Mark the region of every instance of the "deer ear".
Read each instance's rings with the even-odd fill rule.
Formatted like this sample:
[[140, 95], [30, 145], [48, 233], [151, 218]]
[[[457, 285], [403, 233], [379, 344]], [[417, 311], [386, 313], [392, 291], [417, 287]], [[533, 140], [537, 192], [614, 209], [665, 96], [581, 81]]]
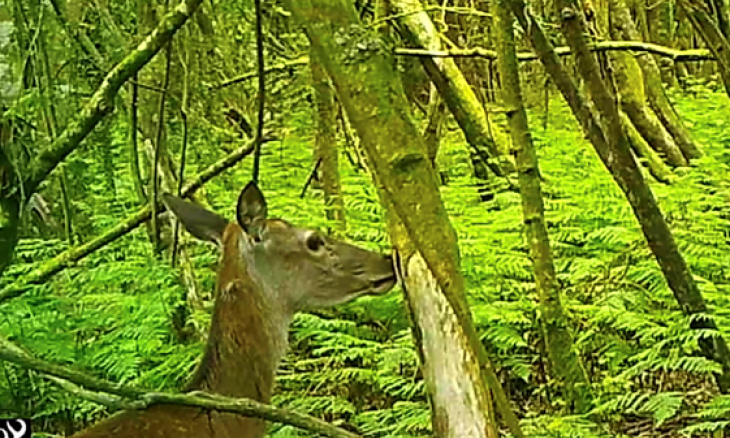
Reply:
[[267, 217], [267, 205], [263, 195], [255, 182], [251, 181], [247, 185], [239, 195], [237, 207], [237, 220], [240, 226], [249, 234], [258, 237], [263, 229], [265, 221]]
[[202, 240], [215, 243], [220, 247], [222, 244], [222, 235], [229, 222], [224, 218], [197, 205], [168, 194], [163, 194], [162, 199], [167, 208], [177, 217], [185, 228], [195, 237]]

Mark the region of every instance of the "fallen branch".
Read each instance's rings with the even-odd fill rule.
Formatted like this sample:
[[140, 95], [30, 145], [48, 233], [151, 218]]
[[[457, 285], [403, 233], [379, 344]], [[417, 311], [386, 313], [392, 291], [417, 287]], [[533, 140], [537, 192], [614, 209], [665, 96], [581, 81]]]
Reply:
[[42, 360], [0, 336], [0, 359], [17, 364], [25, 368], [39, 372], [69, 391], [86, 399], [115, 408], [144, 410], [155, 405], [175, 405], [196, 407], [223, 412], [233, 413], [248, 417], [262, 418], [268, 421], [290, 425], [331, 438], [359, 438], [359, 436], [329, 424], [312, 416], [278, 408], [249, 399], [226, 397], [201, 391], [197, 391], [181, 394], [147, 391], [141, 388], [123, 385], [94, 377], [78, 371]]
[[[5, 288], [0, 293], [0, 303], [21, 295], [33, 285], [42, 283], [52, 276], [115, 240], [124, 236], [151, 218], [151, 207], [147, 205], [136, 212], [102, 235], [80, 246], [69, 249], [49, 260]], [[252, 152], [254, 148], [253, 141], [247, 145], [238, 149], [212, 165], [199, 174], [182, 188], [181, 196], [188, 197], [214, 177], [230, 168]], [[263, 143], [274, 140], [271, 138], [265, 138]]]

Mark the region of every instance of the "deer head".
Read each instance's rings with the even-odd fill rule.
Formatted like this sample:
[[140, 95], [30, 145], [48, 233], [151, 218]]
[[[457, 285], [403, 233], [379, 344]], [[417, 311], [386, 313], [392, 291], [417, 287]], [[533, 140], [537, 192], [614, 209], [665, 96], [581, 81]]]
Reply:
[[[396, 279], [390, 257], [360, 248], [326, 236], [315, 230], [297, 227], [282, 219], [268, 218], [266, 200], [255, 183], [250, 182], [239, 195], [236, 213], [237, 224], [232, 224], [227, 220], [201, 207], [169, 195], [163, 197], [164, 202], [193, 236], [216, 244], [225, 251], [233, 251], [244, 261], [250, 277], [263, 291], [267, 299], [279, 303], [275, 306], [290, 315], [304, 309], [332, 306], [349, 301], [363, 295], [381, 294], [388, 291], [395, 285]], [[238, 225], [237, 248], [224, 248], [224, 234], [231, 225]]]

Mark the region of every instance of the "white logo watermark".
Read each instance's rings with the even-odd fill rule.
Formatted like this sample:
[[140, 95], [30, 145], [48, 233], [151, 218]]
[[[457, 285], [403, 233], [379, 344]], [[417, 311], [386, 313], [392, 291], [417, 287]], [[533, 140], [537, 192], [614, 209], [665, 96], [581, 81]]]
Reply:
[[[29, 421], [22, 419], [7, 419], [0, 422], [0, 433], [2, 436], [2, 438], [25, 438], [31, 436], [29, 428]], [[6, 424], [2, 424], [3, 421]]]

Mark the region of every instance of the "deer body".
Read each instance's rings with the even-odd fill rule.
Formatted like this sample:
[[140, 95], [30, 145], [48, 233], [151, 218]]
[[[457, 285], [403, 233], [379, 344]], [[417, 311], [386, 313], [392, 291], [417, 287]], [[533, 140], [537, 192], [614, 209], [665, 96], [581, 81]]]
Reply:
[[[237, 223], [232, 223], [193, 204], [168, 196], [164, 202], [194, 236], [217, 243], [223, 252], [217, 278], [214, 310], [205, 352], [194, 374], [183, 390], [202, 390], [232, 397], [247, 397], [263, 403], [270, 403], [277, 368], [288, 347], [288, 329], [295, 313], [306, 308], [329, 306], [348, 301], [365, 294], [383, 294], [395, 285], [395, 275], [388, 257], [321, 236], [316, 231], [297, 228], [282, 220], [266, 218], [266, 204], [257, 187], [250, 183], [239, 196]], [[127, 437], [160, 438], [176, 437], [259, 438], [265, 435], [266, 424], [264, 420], [182, 406], [155, 406], [144, 411], [126, 411], [116, 414], [77, 434], [75, 438]]]

